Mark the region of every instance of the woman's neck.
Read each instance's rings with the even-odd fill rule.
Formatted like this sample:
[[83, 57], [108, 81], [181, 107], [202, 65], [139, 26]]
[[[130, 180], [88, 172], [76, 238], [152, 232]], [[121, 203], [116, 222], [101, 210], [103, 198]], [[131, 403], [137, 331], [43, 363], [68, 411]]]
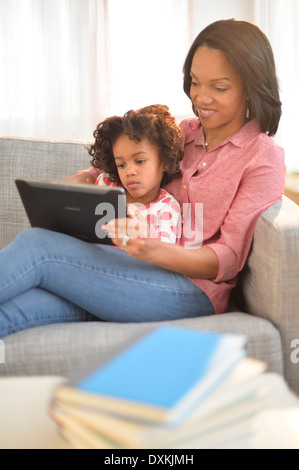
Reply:
[[248, 121], [246, 118], [236, 126], [235, 126], [229, 129], [229, 128], [221, 130], [207, 129], [202, 128], [204, 133], [205, 139], [205, 146], [207, 150], [210, 150], [226, 139], [234, 134], [240, 130]]

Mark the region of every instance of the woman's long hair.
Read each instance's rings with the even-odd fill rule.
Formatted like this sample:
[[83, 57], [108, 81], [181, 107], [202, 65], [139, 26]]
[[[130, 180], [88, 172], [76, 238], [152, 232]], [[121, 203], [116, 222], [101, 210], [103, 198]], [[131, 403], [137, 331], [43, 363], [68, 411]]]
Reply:
[[[251, 119], [255, 119], [259, 124], [262, 132], [268, 133], [269, 137], [276, 134], [281, 115], [281, 103], [279, 95], [279, 89], [273, 52], [270, 44], [264, 33], [256, 26], [250, 23], [233, 19], [221, 20], [213, 23], [204, 29], [195, 39], [189, 51], [185, 61], [183, 70], [184, 74], [184, 91], [190, 99], [190, 94], [191, 78], [190, 73], [193, 57], [198, 48], [204, 46], [224, 52], [228, 60], [242, 79], [245, 91], [248, 97], [248, 103], [249, 115]], [[197, 116], [197, 112], [193, 106], [193, 111]]]

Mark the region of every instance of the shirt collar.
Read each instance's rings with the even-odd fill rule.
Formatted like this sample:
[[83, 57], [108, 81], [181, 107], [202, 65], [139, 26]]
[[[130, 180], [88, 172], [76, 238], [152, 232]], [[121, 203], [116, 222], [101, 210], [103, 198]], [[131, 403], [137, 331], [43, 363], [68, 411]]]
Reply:
[[[235, 133], [220, 143], [219, 146], [222, 146], [230, 142], [237, 147], [241, 148], [247, 145], [248, 142], [258, 134], [261, 132], [259, 124], [255, 120], [251, 120]], [[205, 146], [205, 139], [203, 129], [203, 127], [198, 127], [198, 120], [196, 127], [193, 122], [191, 128], [186, 139], [185, 144], [194, 141], [194, 145], [200, 145]]]

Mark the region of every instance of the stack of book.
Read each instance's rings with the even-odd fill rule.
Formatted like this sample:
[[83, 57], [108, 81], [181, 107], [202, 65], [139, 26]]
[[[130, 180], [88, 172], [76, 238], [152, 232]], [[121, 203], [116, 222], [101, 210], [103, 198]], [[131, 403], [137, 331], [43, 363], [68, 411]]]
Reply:
[[245, 338], [240, 335], [215, 333], [170, 326], [161, 326], [126, 344], [109, 358], [95, 363], [73, 380], [62, 383], [55, 389], [50, 407], [50, 414], [57, 424], [61, 433], [74, 448], [87, 449], [134, 449], [185, 448], [210, 448], [220, 446], [228, 439], [234, 439], [247, 429], [242, 423], [264, 407], [267, 391], [261, 378], [266, 368], [264, 363], [247, 357], [245, 351]]

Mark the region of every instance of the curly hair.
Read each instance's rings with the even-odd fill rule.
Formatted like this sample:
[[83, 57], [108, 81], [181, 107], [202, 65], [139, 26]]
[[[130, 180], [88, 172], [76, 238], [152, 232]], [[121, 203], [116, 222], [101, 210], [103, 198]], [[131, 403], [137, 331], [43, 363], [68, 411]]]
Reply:
[[131, 139], [139, 142], [145, 138], [152, 144], [158, 148], [160, 158], [164, 168], [164, 172], [161, 184], [163, 186], [169, 183], [172, 179], [177, 177], [181, 174], [179, 163], [183, 156], [182, 145], [182, 138], [180, 129], [177, 125], [175, 119], [170, 113], [168, 107], [164, 105], [152, 105], [136, 110], [129, 110], [123, 117], [117, 116], [109, 117], [99, 124], [94, 132], [95, 142], [89, 149], [89, 153], [92, 157], [91, 164], [109, 174], [111, 181], [120, 182], [117, 167], [115, 163], [113, 152], [113, 146], [119, 137], [124, 134]]

